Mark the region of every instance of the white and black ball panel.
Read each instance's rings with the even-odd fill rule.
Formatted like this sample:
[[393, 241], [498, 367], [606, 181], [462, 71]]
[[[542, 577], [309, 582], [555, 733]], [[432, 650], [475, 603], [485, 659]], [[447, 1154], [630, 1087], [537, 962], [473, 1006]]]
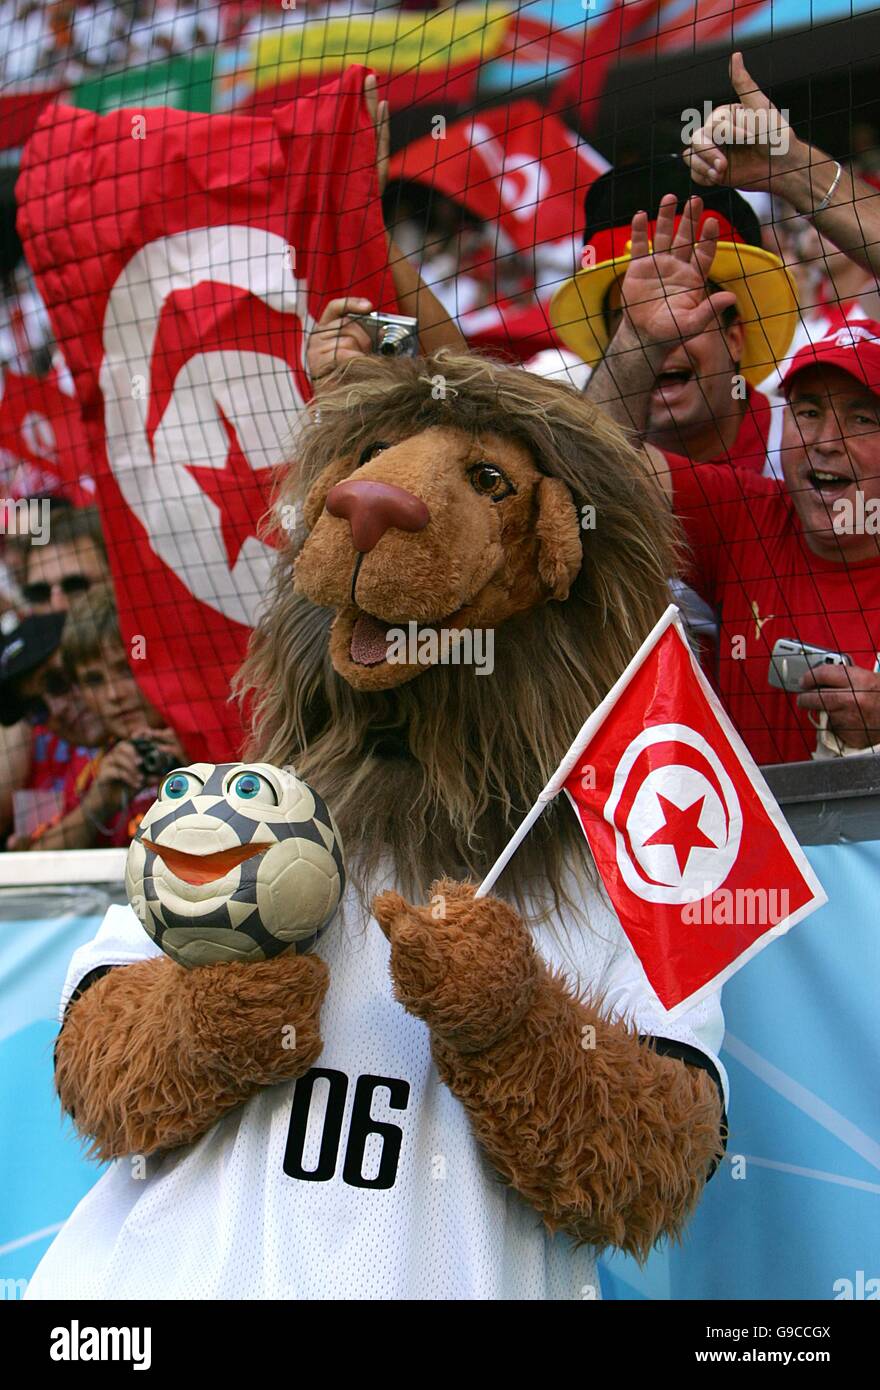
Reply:
[[[269, 764], [194, 764], [170, 774], [140, 825], [126, 863], [126, 889], [151, 938], [171, 957], [186, 967], [226, 960], [264, 960], [292, 947], [308, 950], [333, 917], [345, 887], [344, 860], [336, 827], [323, 799], [295, 775]], [[250, 845], [267, 846], [231, 869], [206, 882], [194, 883], [178, 876], [160, 854], [164, 846], [203, 868], [212, 855]], [[172, 782], [174, 795], [165, 794]]]
[[140, 904], [144, 897], [144, 879], [147, 851], [139, 839], [134, 838], [130, 846], [126, 859], [124, 880], [126, 892], [130, 902], [139, 918], [143, 919], [143, 914], [140, 908]]
[[277, 934], [288, 941], [295, 941], [300, 934], [322, 930], [335, 910], [342, 895], [342, 884], [335, 860], [323, 844], [300, 838], [291, 838], [265, 854], [267, 873], [256, 876], [257, 910], [262, 920], [275, 922]]
[[164, 928], [159, 936], [153, 938], [163, 951], [178, 963], [188, 968], [203, 965], [222, 963], [226, 961], [257, 962], [269, 959], [289, 949], [291, 943], [272, 938], [263, 940], [236, 929], [218, 927], [209, 933], [195, 934], [192, 929]]

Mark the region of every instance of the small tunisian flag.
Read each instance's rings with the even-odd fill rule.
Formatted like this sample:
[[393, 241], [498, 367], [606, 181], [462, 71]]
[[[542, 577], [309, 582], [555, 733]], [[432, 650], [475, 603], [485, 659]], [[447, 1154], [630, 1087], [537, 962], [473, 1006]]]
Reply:
[[17, 188], [19, 234], [71, 373], [94, 452], [94, 470], [124, 637], [142, 657], [133, 667], [143, 691], [177, 730], [190, 757], [222, 762], [236, 756], [243, 732], [228, 691], [269, 584], [273, 553], [258, 532], [275, 476], [311, 392], [304, 366], [306, 337], [329, 298], [347, 293], [369, 297], [377, 308], [395, 309], [375, 169], [375, 137], [363, 99], [364, 68], [351, 68], [335, 82], [262, 118], [150, 108], [99, 114], [62, 105], [46, 109], [26, 147]]
[[5, 484], [16, 497], [39, 491], [51, 492], [65, 497], [75, 506], [94, 505], [96, 499], [89, 442], [81, 420], [77, 402], [61, 390], [55, 371], [41, 378], [7, 371], [3, 377], [0, 404], [0, 449], [24, 467]]
[[578, 815], [611, 902], [661, 1004], [672, 1013], [717, 988], [768, 943], [828, 900], [760, 773], [692, 655], [674, 606], [670, 606], [617, 683], [580, 731], [567, 756], [478, 892], [486, 892], [545, 805], [564, 789]]

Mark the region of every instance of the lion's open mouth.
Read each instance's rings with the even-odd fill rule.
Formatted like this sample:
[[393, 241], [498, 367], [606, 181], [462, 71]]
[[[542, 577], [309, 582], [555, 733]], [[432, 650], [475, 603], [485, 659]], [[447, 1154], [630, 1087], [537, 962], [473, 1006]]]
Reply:
[[466, 609], [462, 607], [447, 617], [431, 623], [402, 622], [394, 623], [379, 619], [361, 610], [353, 610], [348, 652], [353, 663], [364, 668], [375, 667], [383, 663], [409, 665], [422, 662], [418, 654], [422, 640], [430, 635], [437, 641], [439, 635], [446, 634], [454, 638], [466, 620]]
[[381, 621], [369, 614], [361, 612], [356, 619], [353, 626], [350, 644], [350, 653], [352, 661], [359, 665], [367, 667], [376, 665], [386, 660], [391, 641], [389, 624]]
[[209, 854], [199, 855], [176, 850], [144, 838], [142, 843], [156, 854], [176, 877], [190, 884], [199, 885], [211, 882], [223, 877], [239, 864], [269, 848], [269, 844], [263, 843], [242, 845]]

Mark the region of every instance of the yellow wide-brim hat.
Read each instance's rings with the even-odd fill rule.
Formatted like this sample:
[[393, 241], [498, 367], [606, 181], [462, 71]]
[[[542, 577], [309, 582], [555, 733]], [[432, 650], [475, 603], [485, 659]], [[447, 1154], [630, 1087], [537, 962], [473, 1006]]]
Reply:
[[[793, 277], [777, 255], [738, 239], [718, 240], [709, 276], [713, 282], [736, 295], [736, 306], [744, 328], [744, 345], [738, 369], [750, 385], [758, 385], [786, 355], [799, 321], [797, 289]], [[631, 233], [629, 225], [599, 231], [585, 246], [584, 257], [591, 262], [555, 291], [548, 308], [550, 323], [565, 346], [580, 355], [591, 366], [603, 357], [609, 341], [603, 310], [612, 283], [622, 279], [631, 259]], [[710, 215], [720, 222], [720, 232], [736, 235], [731, 225], [715, 211], [706, 211], [699, 226]], [[649, 221], [649, 246], [655, 225]]]

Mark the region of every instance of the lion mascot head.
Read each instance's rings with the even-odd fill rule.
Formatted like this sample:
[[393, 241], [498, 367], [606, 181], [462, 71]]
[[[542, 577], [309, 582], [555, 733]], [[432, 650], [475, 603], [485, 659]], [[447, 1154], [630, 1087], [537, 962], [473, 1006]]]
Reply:
[[[372, 871], [391, 856], [403, 891], [422, 894], [441, 875], [481, 879], [535, 799], [585, 719], [615, 681], [669, 601], [666, 580], [676, 567], [674, 524], [639, 456], [604, 414], [568, 387], [480, 357], [443, 352], [426, 359], [360, 358], [346, 365], [298, 435], [274, 511], [283, 524], [273, 586], [237, 683], [238, 696], [249, 703], [253, 730], [247, 756], [278, 764], [292, 762], [330, 804], [349, 850], [353, 875], [367, 888]], [[534, 904], [536, 884], [558, 904], [567, 873], [590, 874], [583, 836], [567, 807], [545, 813], [504, 873], [500, 887], [521, 904]]]

